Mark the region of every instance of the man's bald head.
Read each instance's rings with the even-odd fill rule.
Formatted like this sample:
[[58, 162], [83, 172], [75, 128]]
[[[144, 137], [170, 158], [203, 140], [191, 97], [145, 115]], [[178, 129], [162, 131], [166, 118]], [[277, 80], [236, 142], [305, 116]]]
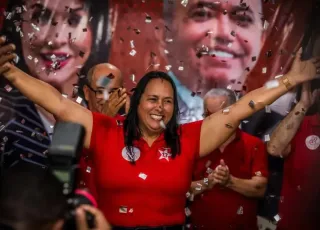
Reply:
[[[121, 82], [121, 85], [123, 85], [123, 78], [120, 70], [115, 66], [109, 63], [102, 63], [92, 67], [88, 72], [87, 77], [88, 83], [91, 85], [93, 83], [95, 84], [96, 82], [94, 82], [95, 78], [97, 78], [97, 80], [101, 77], [105, 77], [109, 75], [111, 73], [114, 77], [115, 78]], [[106, 76], [106, 73], [110, 73], [108, 74]]]

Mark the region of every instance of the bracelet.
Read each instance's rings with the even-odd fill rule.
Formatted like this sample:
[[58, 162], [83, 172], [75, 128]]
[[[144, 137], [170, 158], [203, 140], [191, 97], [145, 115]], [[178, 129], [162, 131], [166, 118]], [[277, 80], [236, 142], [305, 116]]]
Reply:
[[288, 90], [291, 90], [292, 86], [291, 83], [287, 77], [283, 77], [285, 78], [282, 78], [282, 81], [285, 86]]

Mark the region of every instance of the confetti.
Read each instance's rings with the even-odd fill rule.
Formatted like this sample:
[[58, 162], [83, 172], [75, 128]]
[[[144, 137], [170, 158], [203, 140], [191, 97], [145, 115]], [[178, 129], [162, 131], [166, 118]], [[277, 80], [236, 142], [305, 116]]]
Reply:
[[96, 85], [99, 87], [106, 88], [106, 86], [110, 83], [111, 79], [107, 77], [101, 77], [96, 81]]
[[231, 109], [227, 108], [223, 110], [222, 109], [222, 113], [226, 115], [229, 114], [230, 110]]
[[262, 175], [261, 171], [258, 171], [254, 173], [256, 174], [254, 175], [258, 176], [262, 176]]
[[179, 71], [183, 71], [184, 69], [184, 67], [183, 66], [179, 66], [178, 69]]
[[267, 29], [269, 26], [269, 24], [267, 20], [265, 20], [263, 25], [263, 29], [266, 30], [267, 30]]
[[165, 49], [164, 52], [165, 54], [169, 54], [169, 51]]
[[139, 176], [141, 179], [146, 180], [147, 176], [146, 174], [142, 173], [140, 173]]
[[168, 71], [171, 71], [169, 70], [173, 67], [171, 65], [167, 65], [166, 67], [165, 65], [165, 69]]
[[13, 60], [16, 65], [18, 63], [20, 59], [18, 55], [17, 54]]
[[129, 211], [129, 213], [133, 213], [133, 208], [130, 208]]
[[170, 43], [174, 41], [172, 40], [174, 39], [166, 38], [166, 42]]
[[253, 56], [252, 59], [253, 62], [257, 60], [257, 57], [255, 56]]
[[212, 169], [208, 167], [206, 171], [207, 174], [210, 174], [214, 171]]
[[131, 81], [135, 83], [136, 83], [135, 79], [135, 75], [133, 74], [131, 74], [130, 77]]
[[4, 87], [7, 92], [10, 92], [12, 89], [13, 88], [9, 85], [7, 85]]
[[266, 142], [270, 141], [270, 135], [268, 134], [266, 135], [264, 135], [264, 141]]
[[136, 52], [137, 54], [136, 50], [132, 49], [129, 54], [132, 56], [135, 56]]
[[186, 216], [190, 216], [191, 214], [191, 213], [190, 209], [186, 207], [185, 210], [185, 214]]
[[255, 107], [255, 103], [252, 99], [249, 103], [249, 105], [253, 110]]
[[132, 41], [131, 39], [130, 44], [131, 48], [134, 49], [135, 48], [134, 43], [133, 39]]
[[30, 55], [28, 55], [28, 59], [31, 60], [34, 58]]
[[262, 70], [263, 75], [264, 74], [267, 73], [267, 67], [263, 67]]
[[228, 43], [227, 47], [231, 48], [233, 44], [231, 41], [230, 43]]
[[119, 213], [127, 213], [128, 211], [128, 207], [126, 206], [120, 206], [119, 211]]
[[34, 63], [38, 64], [37, 63], [40, 61], [36, 58], [34, 58]]
[[77, 103], [82, 104], [80, 103], [84, 100], [82, 98], [78, 96], [76, 100]]
[[272, 80], [270, 81], [269, 81], [265, 83], [265, 87], [268, 89], [275, 88], [279, 86], [279, 84], [278, 80]]
[[269, 50], [266, 52], [266, 55], [269, 59], [272, 55], [272, 52], [273, 51]]
[[204, 184], [208, 185], [209, 183], [209, 182], [208, 178], [204, 178], [203, 183], [204, 181]]
[[281, 218], [279, 214], [278, 214], [274, 216], [275, 221], [278, 222], [279, 222], [280, 219], [281, 221]]
[[106, 88], [103, 92], [103, 98], [106, 102], [109, 98], [109, 93], [107, 89]]
[[243, 208], [244, 207], [240, 206], [237, 211], [238, 216], [239, 215], [243, 215]]
[[188, 0], [182, 0], [181, 3], [184, 7], [186, 7], [188, 3]]
[[136, 34], [140, 34], [142, 32], [138, 29], [133, 29], [133, 30]]
[[270, 106], [265, 106], [265, 112], [267, 113], [271, 113], [271, 109]]
[[68, 95], [66, 94], [62, 94], [63, 97], [68, 98]]
[[31, 23], [31, 25], [33, 28], [35, 30], [39, 32], [40, 31], [39, 26], [38, 28], [35, 24]]
[[91, 173], [91, 167], [89, 166], [87, 166], [86, 171], [87, 173]]
[[147, 23], [151, 23], [152, 21], [152, 20], [151, 16], [147, 15], [146, 16], [145, 22]]
[[160, 121], [160, 126], [164, 129], [166, 129], [166, 126], [163, 120]]

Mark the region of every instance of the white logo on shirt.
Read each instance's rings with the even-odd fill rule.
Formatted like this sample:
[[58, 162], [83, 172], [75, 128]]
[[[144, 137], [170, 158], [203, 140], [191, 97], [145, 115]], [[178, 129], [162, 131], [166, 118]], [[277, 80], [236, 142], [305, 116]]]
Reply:
[[165, 160], [169, 161], [169, 157], [173, 156], [172, 155], [169, 151], [169, 149], [167, 148], [163, 148], [163, 150], [158, 149], [160, 150], [158, 150], [160, 154], [160, 156], [159, 160], [163, 159], [167, 159]]
[[316, 150], [320, 145], [320, 138], [318, 136], [314, 135], [311, 135], [307, 137], [305, 141], [307, 148], [311, 150]]
[[122, 156], [125, 160], [130, 161], [137, 161], [140, 157], [141, 153], [139, 149], [135, 147], [132, 148], [132, 150], [133, 154], [130, 154], [130, 153], [125, 146], [122, 150]]

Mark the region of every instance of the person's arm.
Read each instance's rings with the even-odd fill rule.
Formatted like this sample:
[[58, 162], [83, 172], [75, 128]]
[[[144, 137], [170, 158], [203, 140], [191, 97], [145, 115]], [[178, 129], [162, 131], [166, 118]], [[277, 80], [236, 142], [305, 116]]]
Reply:
[[50, 85], [42, 81], [30, 76], [13, 65], [7, 62], [8, 53], [14, 51], [14, 46], [10, 45], [2, 46], [4, 42], [3, 37], [0, 40], [0, 58], [1, 74], [26, 97], [36, 104], [42, 107], [55, 116], [58, 120], [78, 123], [84, 126], [86, 130], [85, 147], [89, 148], [92, 129], [92, 115], [90, 111], [84, 108], [78, 104], [70, 100], [63, 97], [60, 92]]
[[207, 190], [212, 188], [213, 187], [215, 183], [213, 181], [209, 183], [205, 183], [204, 180], [196, 180], [198, 181], [193, 181], [191, 184], [190, 189], [189, 191], [195, 196], [201, 194], [205, 191], [207, 191]]
[[316, 78], [316, 72], [320, 73], [320, 64], [317, 59], [305, 61], [300, 61], [302, 50], [300, 50], [295, 60], [289, 73], [284, 76], [280, 79], [274, 80], [274, 82], [278, 82], [279, 85], [275, 87], [262, 87], [253, 91], [252, 91], [243, 97], [236, 103], [228, 108], [229, 111], [225, 109], [217, 112], [211, 115], [204, 120], [201, 128], [200, 139], [200, 148], [199, 150], [200, 158], [212, 152], [228, 139], [237, 128], [241, 121], [270, 104], [297, 85], [303, 82]]
[[317, 95], [317, 91], [311, 92], [310, 82], [303, 83], [302, 90], [301, 99], [294, 108], [281, 122], [274, 131], [271, 136], [270, 140], [267, 144], [267, 150], [270, 155], [281, 157], [286, 157], [291, 151], [291, 144], [290, 144], [292, 140], [296, 134], [305, 116], [305, 114], [315, 101]]
[[267, 182], [267, 178], [258, 176], [255, 176], [250, 179], [243, 179], [237, 178], [233, 176], [230, 176], [230, 181], [227, 185], [227, 187], [247, 197], [263, 197], [265, 193]]

